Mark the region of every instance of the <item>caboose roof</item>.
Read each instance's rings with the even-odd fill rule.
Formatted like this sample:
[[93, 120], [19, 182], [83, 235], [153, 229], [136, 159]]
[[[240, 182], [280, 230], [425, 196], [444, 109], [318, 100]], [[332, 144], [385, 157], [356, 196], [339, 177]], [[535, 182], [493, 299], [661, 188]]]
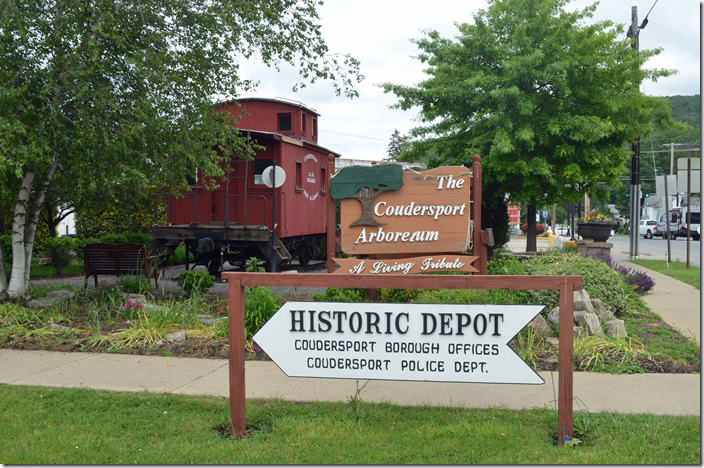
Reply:
[[246, 103], [247, 101], [254, 102], [271, 102], [288, 105], [294, 107], [304, 110], [310, 114], [314, 114], [316, 117], [321, 115], [314, 109], [309, 107], [303, 103], [299, 101], [292, 100], [284, 98], [239, 98], [231, 100], [222, 102], [215, 104], [219, 106], [238, 102], [241, 103]]
[[333, 154], [335, 158], [340, 158], [340, 154], [319, 145], [313, 143], [277, 133], [249, 129], [237, 128], [242, 133], [246, 133], [249, 135], [264, 137], [268, 137], [273, 139], [300, 146], [313, 148], [325, 153], [329, 153]]

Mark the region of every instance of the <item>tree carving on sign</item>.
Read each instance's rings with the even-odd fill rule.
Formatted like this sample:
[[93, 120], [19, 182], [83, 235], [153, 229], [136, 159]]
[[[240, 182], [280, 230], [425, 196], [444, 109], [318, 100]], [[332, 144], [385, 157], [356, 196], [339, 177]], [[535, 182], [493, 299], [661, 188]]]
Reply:
[[403, 173], [402, 166], [397, 164], [369, 166], [350, 166], [342, 169], [331, 179], [331, 195], [333, 199], [339, 199], [354, 198], [361, 203], [363, 210], [359, 219], [350, 224], [351, 227], [362, 225], [371, 226], [378, 226], [383, 225], [373, 217], [372, 210], [374, 201], [379, 194], [386, 191], [399, 190], [403, 185]]

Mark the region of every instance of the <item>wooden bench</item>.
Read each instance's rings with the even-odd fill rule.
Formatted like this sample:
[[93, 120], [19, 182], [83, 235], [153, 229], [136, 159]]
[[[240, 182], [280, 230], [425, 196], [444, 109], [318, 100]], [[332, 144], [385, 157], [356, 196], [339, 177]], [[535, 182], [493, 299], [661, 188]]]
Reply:
[[84, 288], [87, 289], [88, 279], [92, 275], [97, 289], [97, 274], [120, 276], [124, 274], [143, 274], [148, 278], [153, 274], [155, 286], [158, 286], [158, 278], [156, 268], [152, 266], [152, 260], [148, 255], [147, 247], [137, 243], [115, 244], [97, 243], [86, 245], [83, 250], [83, 255], [85, 274]]

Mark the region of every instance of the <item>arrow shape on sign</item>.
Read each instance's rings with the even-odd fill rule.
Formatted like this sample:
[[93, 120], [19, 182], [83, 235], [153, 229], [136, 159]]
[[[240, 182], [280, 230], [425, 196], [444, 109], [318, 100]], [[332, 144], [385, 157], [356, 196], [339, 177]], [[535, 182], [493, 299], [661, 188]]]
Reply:
[[508, 342], [543, 309], [542, 305], [423, 304], [303, 302], [286, 302], [255, 336], [254, 340], [288, 376], [363, 379], [457, 382], [543, 384], [543, 379], [534, 371], [508, 346]]

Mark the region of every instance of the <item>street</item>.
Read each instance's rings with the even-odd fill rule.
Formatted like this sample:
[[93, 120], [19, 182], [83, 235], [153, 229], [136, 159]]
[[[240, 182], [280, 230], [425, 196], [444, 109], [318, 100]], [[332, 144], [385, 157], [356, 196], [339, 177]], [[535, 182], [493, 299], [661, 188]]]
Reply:
[[[638, 258], [645, 260], [667, 260], [667, 241], [661, 238], [644, 239], [641, 235], [638, 244]], [[629, 251], [629, 237], [625, 236], [612, 236], [607, 241], [614, 244], [613, 253], [613, 257], [628, 259]], [[670, 240], [671, 260], [685, 262], [687, 257], [686, 250], [687, 243], [686, 238], [678, 237], [677, 240]], [[694, 241], [690, 239], [690, 264], [699, 267], [700, 265], [700, 241]]]

